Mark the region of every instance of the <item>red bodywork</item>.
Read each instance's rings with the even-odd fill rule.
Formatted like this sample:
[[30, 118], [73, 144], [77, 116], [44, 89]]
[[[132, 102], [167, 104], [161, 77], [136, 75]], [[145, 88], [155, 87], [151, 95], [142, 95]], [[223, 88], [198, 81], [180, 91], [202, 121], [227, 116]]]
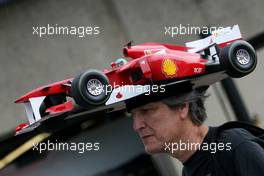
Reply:
[[[172, 45], [155, 43], [146, 43], [140, 45], [132, 46], [128, 46], [123, 49], [124, 55], [128, 57], [133, 59], [119, 67], [104, 71], [110, 82], [113, 87], [118, 86], [124, 85], [141, 84], [145, 84], [151, 81], [159, 81], [166, 80], [174, 78], [181, 78], [205, 73], [205, 63], [207, 60], [202, 58], [200, 54], [187, 52], [188, 47]], [[28, 102], [30, 98], [51, 95], [61, 93], [65, 93], [70, 96], [71, 90], [71, 83], [73, 78], [71, 78], [41, 87], [34, 90], [26, 94], [15, 101], [17, 103], [21, 103]], [[163, 65], [165, 60], [169, 60], [172, 67], [176, 67], [175, 73], [170, 75], [164, 72]], [[136, 71], [139, 71], [143, 73], [143, 79], [135, 82], [131, 78], [131, 74]], [[199, 72], [196, 71], [198, 68]]]
[[24, 103], [29, 101], [29, 98], [44, 96], [52, 95], [54, 94], [65, 93], [69, 95], [71, 90], [71, 85], [72, 77], [71, 79], [67, 79], [62, 81], [57, 82], [44, 86], [38, 88], [29, 92], [23, 96], [19, 98], [14, 102], [16, 103]]
[[[145, 84], [151, 81], [161, 81], [170, 79], [175, 78], [181, 78], [205, 73], [205, 63], [207, 60], [202, 58], [200, 54], [187, 52], [188, 47], [174, 45], [151, 43], [145, 43], [147, 44], [138, 45], [124, 48], [123, 52], [124, 56], [134, 59], [127, 63], [122, 66], [110, 71], [105, 72], [112, 86], [122, 85], [139, 84]], [[170, 60], [170, 66], [176, 67], [175, 73], [170, 75], [166, 74], [163, 68], [163, 64], [165, 60]], [[136, 82], [131, 79], [131, 74], [139, 69], [143, 74], [143, 79]], [[195, 72], [198, 68], [199, 72]]]
[[[133, 46], [128, 46], [123, 49], [124, 56], [132, 59], [126, 63], [122, 63], [122, 64], [115, 62], [111, 64], [111, 70], [106, 69], [103, 71], [108, 78], [110, 83], [113, 88], [124, 85], [143, 85], [151, 82], [168, 80], [176, 78], [185, 78], [191, 76], [199, 75], [205, 73], [205, 64], [207, 60], [202, 58], [200, 54], [187, 52], [188, 48], [183, 46], [177, 46], [165, 44], [151, 43], [144, 44]], [[71, 78], [38, 88], [26, 94], [15, 101], [17, 103], [25, 103], [29, 102], [30, 98], [59, 94], [63, 93], [68, 96], [71, 96], [71, 85], [73, 78]], [[74, 105], [73, 101], [67, 101], [63, 103], [48, 108], [44, 111], [49, 114], [56, 114], [70, 111], [74, 109]], [[134, 73], [140, 74], [140, 79], [136, 80], [132, 78]], [[18, 126], [17, 132], [27, 127], [24, 123], [22, 126]]]

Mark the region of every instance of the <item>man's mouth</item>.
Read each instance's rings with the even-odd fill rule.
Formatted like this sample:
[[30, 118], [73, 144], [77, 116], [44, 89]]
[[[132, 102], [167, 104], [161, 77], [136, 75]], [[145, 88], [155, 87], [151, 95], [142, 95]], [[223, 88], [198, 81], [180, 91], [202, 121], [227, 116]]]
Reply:
[[143, 135], [145, 136], [141, 136], [141, 139], [145, 139], [154, 135]]

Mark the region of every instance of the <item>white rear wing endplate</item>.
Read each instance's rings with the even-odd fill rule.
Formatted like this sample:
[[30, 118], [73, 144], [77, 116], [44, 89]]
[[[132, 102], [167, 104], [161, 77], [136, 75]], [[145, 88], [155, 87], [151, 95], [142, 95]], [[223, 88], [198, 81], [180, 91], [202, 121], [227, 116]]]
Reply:
[[199, 52], [215, 44], [222, 46], [222, 47], [226, 45], [230, 42], [237, 40], [242, 39], [242, 36], [238, 25], [234, 25], [232, 28], [230, 27], [223, 28], [219, 30], [213, 31], [211, 35], [203, 39], [198, 40], [190, 42], [185, 43], [186, 47], [190, 48], [192, 49], [188, 49], [188, 52], [193, 53]]

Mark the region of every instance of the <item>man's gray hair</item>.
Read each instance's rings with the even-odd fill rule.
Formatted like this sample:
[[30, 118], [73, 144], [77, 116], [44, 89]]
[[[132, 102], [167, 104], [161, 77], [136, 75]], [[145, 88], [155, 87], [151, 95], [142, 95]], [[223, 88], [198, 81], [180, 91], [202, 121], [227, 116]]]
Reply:
[[189, 112], [191, 119], [191, 120], [194, 124], [199, 126], [200, 125], [205, 121], [207, 117], [206, 110], [204, 106], [204, 102], [208, 95], [205, 95], [205, 91], [201, 91], [193, 90], [192, 92], [183, 94], [179, 96], [173, 96], [162, 100], [163, 104], [164, 103], [171, 108], [178, 108], [184, 106], [184, 103], [189, 103]]

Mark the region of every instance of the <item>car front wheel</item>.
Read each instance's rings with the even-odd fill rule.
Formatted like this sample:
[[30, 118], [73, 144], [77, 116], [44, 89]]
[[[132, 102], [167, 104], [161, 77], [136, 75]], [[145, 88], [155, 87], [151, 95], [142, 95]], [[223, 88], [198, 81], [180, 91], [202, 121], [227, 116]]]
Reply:
[[102, 105], [107, 101], [110, 95], [110, 91], [109, 86], [110, 87], [109, 81], [106, 75], [103, 73], [99, 71], [95, 70], [87, 70], [74, 78], [72, 82], [72, 86], [71, 90], [72, 92], [72, 96], [77, 104], [85, 108], [90, 108]]

